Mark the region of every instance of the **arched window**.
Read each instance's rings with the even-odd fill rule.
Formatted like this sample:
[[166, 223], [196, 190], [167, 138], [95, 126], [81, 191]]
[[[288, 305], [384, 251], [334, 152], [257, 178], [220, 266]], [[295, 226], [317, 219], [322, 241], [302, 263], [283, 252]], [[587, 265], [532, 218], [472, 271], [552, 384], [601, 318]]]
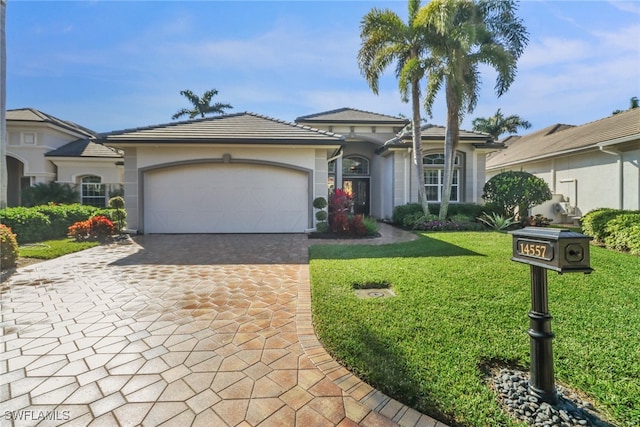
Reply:
[[98, 207], [106, 207], [105, 190], [105, 185], [101, 182], [101, 178], [97, 176], [84, 176], [81, 181], [81, 200], [82, 204], [95, 206]]
[[369, 160], [363, 157], [359, 156], [351, 156], [343, 158], [342, 166], [342, 171], [343, 175], [369, 175]]
[[[440, 153], [436, 153], [423, 156], [423, 160], [425, 179], [425, 185], [428, 202], [441, 202], [444, 188], [444, 154]], [[454, 166], [453, 177], [450, 200], [452, 202], [457, 202], [461, 201], [461, 196], [462, 190], [461, 185], [462, 163], [462, 158], [460, 154], [456, 154], [454, 161]]]

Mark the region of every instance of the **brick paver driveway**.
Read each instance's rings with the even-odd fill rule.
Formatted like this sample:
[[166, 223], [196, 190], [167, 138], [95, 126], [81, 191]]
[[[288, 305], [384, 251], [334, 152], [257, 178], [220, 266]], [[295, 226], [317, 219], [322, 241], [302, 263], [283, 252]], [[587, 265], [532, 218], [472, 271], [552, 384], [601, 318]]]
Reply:
[[315, 337], [311, 322], [306, 235], [153, 235], [136, 237], [133, 242], [103, 246], [20, 269], [2, 283], [0, 365], [1, 425], [94, 425], [265, 426], [436, 425], [433, 420], [397, 403], [358, 380], [328, 356]]

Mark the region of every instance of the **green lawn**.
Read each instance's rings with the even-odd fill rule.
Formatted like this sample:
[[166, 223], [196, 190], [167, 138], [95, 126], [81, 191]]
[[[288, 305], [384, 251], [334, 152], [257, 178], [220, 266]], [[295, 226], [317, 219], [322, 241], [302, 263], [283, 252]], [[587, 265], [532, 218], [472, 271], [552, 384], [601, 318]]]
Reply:
[[66, 254], [76, 252], [96, 246], [100, 244], [99, 242], [76, 242], [74, 239], [66, 238], [51, 240], [35, 243], [20, 245], [19, 248], [19, 256], [24, 258], [53, 259]]
[[[310, 249], [313, 313], [317, 332], [326, 349], [362, 379], [400, 401], [450, 424], [463, 426], [516, 425], [499, 407], [493, 393], [485, 383], [483, 368], [493, 363], [514, 365], [524, 370], [529, 370], [528, 312], [530, 308], [530, 266], [510, 261], [512, 236], [506, 234], [486, 232], [443, 232], [424, 234], [418, 241], [384, 246], [316, 245]], [[553, 316], [555, 376], [556, 381], [584, 392], [615, 425], [640, 426], [640, 258], [591, 246], [591, 264], [595, 271], [590, 275], [548, 273], [550, 311]], [[353, 290], [355, 283], [388, 282], [397, 296], [389, 299], [358, 299]]]

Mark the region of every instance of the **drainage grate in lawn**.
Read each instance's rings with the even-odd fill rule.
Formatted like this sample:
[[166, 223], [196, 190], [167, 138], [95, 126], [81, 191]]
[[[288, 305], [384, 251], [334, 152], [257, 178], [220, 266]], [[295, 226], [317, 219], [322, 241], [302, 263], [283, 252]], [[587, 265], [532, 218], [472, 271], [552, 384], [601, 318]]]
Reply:
[[362, 283], [354, 283], [353, 286], [357, 296], [361, 298], [384, 298], [393, 297], [397, 295], [392, 291], [390, 283], [386, 282], [366, 282]]

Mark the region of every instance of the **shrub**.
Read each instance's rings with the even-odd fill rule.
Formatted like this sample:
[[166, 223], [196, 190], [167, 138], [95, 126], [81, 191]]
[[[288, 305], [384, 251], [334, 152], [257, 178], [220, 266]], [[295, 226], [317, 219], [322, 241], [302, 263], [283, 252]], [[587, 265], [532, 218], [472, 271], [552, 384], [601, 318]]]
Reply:
[[329, 226], [328, 222], [321, 222], [316, 225], [316, 228], [319, 233], [328, 233], [330, 229]]
[[392, 215], [392, 221], [394, 224], [404, 226], [403, 223], [409, 222], [404, 219], [411, 214], [415, 219], [417, 213], [422, 216], [424, 215], [421, 205], [416, 203], [410, 203], [405, 205], [401, 205], [394, 207]]
[[0, 224], [0, 268], [3, 269], [15, 266], [18, 256], [18, 245], [15, 234], [13, 233], [11, 229], [3, 224]]
[[589, 212], [582, 217], [581, 222], [583, 233], [594, 238], [595, 241], [599, 243], [603, 243], [608, 235], [606, 229], [607, 223], [618, 216], [626, 214], [638, 213], [638, 211], [629, 211], [606, 208], [601, 208]]
[[36, 209], [24, 207], [14, 207], [4, 209], [0, 211], [0, 219], [1, 223], [12, 229], [19, 243], [28, 243], [46, 239], [50, 235], [51, 229], [51, 222], [47, 216]]
[[323, 222], [327, 220], [328, 216], [327, 212], [323, 210], [321, 210], [316, 212], [315, 216], [318, 221]]
[[[476, 218], [481, 215], [484, 211], [493, 210], [485, 206], [474, 203], [450, 203], [448, 209], [447, 214], [449, 219], [455, 222], [454, 217], [461, 215], [468, 217], [472, 219]], [[438, 216], [440, 209], [440, 203], [429, 203], [429, 211], [434, 214]]]
[[545, 227], [549, 226], [553, 220], [545, 217], [541, 214], [537, 214], [534, 216], [530, 216], [522, 220], [521, 223], [522, 226]]
[[486, 201], [499, 209], [498, 213], [506, 217], [515, 217], [516, 208], [518, 208], [518, 215], [522, 217], [527, 214], [530, 208], [539, 204], [552, 198], [551, 192], [547, 184], [544, 180], [524, 171], [505, 171], [491, 178], [483, 187], [484, 192], [483, 197]]
[[25, 206], [30, 207], [40, 205], [44, 205], [48, 203], [69, 204], [76, 203], [79, 199], [79, 195], [77, 191], [68, 184], [61, 184], [53, 181], [48, 183], [39, 183], [31, 187], [25, 189], [22, 193], [22, 202]]
[[125, 228], [126, 224], [125, 220], [126, 216], [126, 211], [124, 210], [125, 204], [124, 198], [120, 196], [116, 196], [109, 199], [108, 206], [113, 210], [111, 219], [112, 218], [117, 226], [119, 233]]
[[327, 201], [324, 197], [318, 197], [313, 200], [313, 207], [317, 209], [322, 209], [326, 208], [328, 204]]
[[640, 255], [640, 212], [633, 214], [625, 214], [619, 215], [608, 222], [605, 228], [605, 232], [606, 236], [604, 242], [607, 248], [630, 253], [636, 255]]
[[348, 217], [352, 203], [352, 199], [350, 195], [341, 189], [335, 189], [329, 198], [329, 222], [332, 232], [337, 233], [349, 233], [349, 219]]
[[363, 223], [366, 229], [366, 235], [371, 236], [376, 235], [378, 232], [379, 228], [377, 222], [374, 218], [368, 217], [363, 217]]
[[69, 227], [68, 232], [69, 236], [74, 237], [78, 241], [92, 240], [105, 241], [118, 232], [117, 231], [116, 227], [111, 220], [104, 216], [100, 215], [85, 221], [78, 222]]

